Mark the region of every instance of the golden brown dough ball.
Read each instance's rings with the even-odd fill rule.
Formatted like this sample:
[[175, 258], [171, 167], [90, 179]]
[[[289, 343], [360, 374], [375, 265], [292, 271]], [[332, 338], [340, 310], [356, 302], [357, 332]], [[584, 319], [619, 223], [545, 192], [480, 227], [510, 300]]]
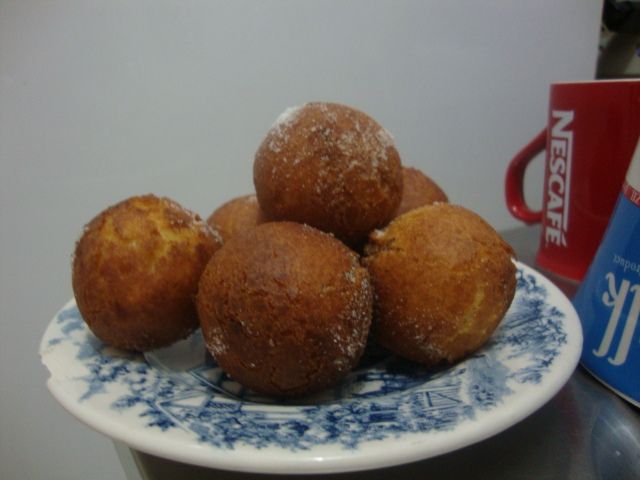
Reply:
[[515, 293], [516, 279], [511, 247], [479, 216], [465, 208], [448, 204], [437, 204], [413, 210], [397, 218], [385, 229], [371, 234], [364, 263], [369, 269], [374, 287], [375, 300], [373, 331], [380, 344], [405, 358], [428, 365], [454, 362], [473, 352], [485, 343], [506, 313]]
[[243, 385], [260, 393], [280, 397], [298, 396], [320, 390], [337, 382], [355, 366], [363, 351], [371, 322], [372, 296], [368, 271], [359, 264], [358, 256], [332, 236], [308, 226], [291, 222], [274, 222], [263, 224], [235, 235], [213, 256], [201, 278], [197, 302], [202, 331], [209, 350], [222, 369]]
[[355, 245], [366, 237], [370, 231], [386, 224], [393, 216], [400, 202], [402, 191], [402, 175], [400, 158], [390, 134], [368, 115], [344, 105], [316, 102], [285, 110], [278, 118], [257, 151], [254, 164], [254, 182], [260, 205], [270, 218], [304, 223], [334, 234], [349, 245]]
[[255, 195], [247, 195], [235, 198], [225, 203], [215, 210], [207, 219], [207, 223], [219, 232], [224, 242], [228, 241], [231, 237], [237, 233], [256, 226], [266, 221], [266, 217], [262, 211]]
[[144, 351], [165, 346], [185, 337], [198, 327], [195, 299], [199, 278], [212, 254], [222, 244], [218, 235], [200, 218], [171, 200], [150, 195], [130, 198], [110, 207], [90, 221], [76, 245], [72, 270], [72, 285], [79, 310], [88, 326], [97, 337], [109, 345], [127, 350]]
[[402, 199], [399, 207], [396, 212], [395, 217], [399, 216], [411, 210], [419, 207], [436, 203], [447, 203], [448, 199], [447, 195], [438, 184], [419, 170], [412, 167], [403, 167], [402, 171], [403, 175], [403, 190]]

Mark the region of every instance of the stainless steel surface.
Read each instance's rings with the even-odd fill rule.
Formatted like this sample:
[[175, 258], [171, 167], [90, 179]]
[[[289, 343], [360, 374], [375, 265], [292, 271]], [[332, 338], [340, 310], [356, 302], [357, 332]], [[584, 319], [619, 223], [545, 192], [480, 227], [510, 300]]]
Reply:
[[[493, 479], [577, 479], [586, 480], [597, 479], [636, 480], [640, 478], [640, 411], [618, 397], [595, 380], [583, 368], [578, 368], [566, 386], [546, 405], [523, 421], [498, 435], [475, 445], [438, 457], [393, 468], [344, 474], [331, 474], [331, 478], [341, 479], [468, 478]], [[250, 474], [209, 469], [182, 464], [132, 450], [141, 478], [158, 480], [188, 478], [193, 480], [210, 479], [265, 479], [278, 477], [273, 475]], [[502, 233], [504, 238], [512, 244], [522, 262], [533, 265], [540, 229], [524, 227]], [[575, 293], [576, 284], [553, 278], [567, 295]], [[291, 478], [311, 479], [329, 477], [325, 475], [296, 475], [292, 472]]]

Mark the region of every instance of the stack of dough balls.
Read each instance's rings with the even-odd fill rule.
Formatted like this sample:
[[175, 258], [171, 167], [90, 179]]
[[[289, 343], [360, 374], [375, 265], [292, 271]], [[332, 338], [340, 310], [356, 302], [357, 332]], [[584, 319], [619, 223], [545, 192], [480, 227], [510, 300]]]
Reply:
[[[466, 209], [448, 204], [447, 195], [436, 183], [417, 169], [402, 166], [391, 135], [367, 114], [341, 104], [314, 102], [285, 110], [267, 132], [255, 155], [253, 177], [256, 194], [232, 199], [215, 210], [205, 221], [170, 200], [150, 195], [130, 198], [102, 212], [88, 224], [76, 247], [73, 268], [73, 288], [81, 314], [93, 332], [106, 343], [123, 349], [143, 351], [166, 346], [188, 335], [200, 325], [208, 349], [222, 369], [241, 384], [257, 392], [279, 398], [310, 394], [336, 384], [359, 362], [371, 329], [379, 344], [405, 358], [428, 365], [454, 362], [476, 350], [489, 338], [508, 308], [515, 292], [515, 269], [510, 248], [484, 220]], [[364, 247], [364, 259], [351, 249]]]
[[145, 351], [166, 346], [189, 335], [199, 326], [194, 300], [200, 277], [211, 255], [221, 246], [218, 234], [196, 215], [171, 200], [150, 195], [129, 198], [107, 209], [90, 221], [76, 245], [72, 268], [72, 284], [79, 311], [92, 332], [105, 343], [126, 350]]

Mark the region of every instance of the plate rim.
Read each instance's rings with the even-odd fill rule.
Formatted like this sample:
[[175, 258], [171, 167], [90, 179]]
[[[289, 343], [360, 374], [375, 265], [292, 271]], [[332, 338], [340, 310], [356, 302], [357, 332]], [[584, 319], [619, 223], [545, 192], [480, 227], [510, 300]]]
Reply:
[[[318, 450], [322, 451], [324, 446], [293, 452], [285, 448], [271, 447], [257, 448], [249, 445], [228, 449], [223, 449], [196, 441], [188, 442], [170, 436], [158, 437], [159, 432], [150, 428], [135, 428], [127, 430], [118, 422], [114, 422], [110, 416], [104, 416], [88, 403], [79, 403], [64, 387], [45, 364], [48, 371], [47, 387], [55, 399], [74, 417], [95, 431], [142, 452], [175, 461], [204, 467], [250, 473], [281, 474], [291, 473], [306, 474], [335, 473], [361, 471], [395, 466], [427, 459], [458, 450], [496, 435], [525, 419], [550, 401], [568, 381], [578, 365], [582, 348], [582, 330], [578, 315], [570, 300], [552, 281], [533, 268], [514, 259], [517, 267], [522, 269], [524, 274], [531, 274], [542, 283], [551, 297], [564, 314], [563, 325], [567, 333], [567, 343], [562, 346], [562, 360], [552, 375], [545, 377], [546, 387], [540, 390], [540, 385], [532, 385], [532, 394], [519, 396], [515, 410], [496, 407], [482, 414], [480, 426], [474, 420], [461, 422], [453, 430], [445, 431], [405, 433], [398, 438], [367, 441], [352, 450], [344, 449], [338, 454], [317, 455]], [[59, 310], [48, 324], [39, 346], [39, 352], [42, 362], [49, 330], [60, 312], [75, 304], [73, 297]], [[253, 452], [251, 458], [246, 458], [249, 451]], [[429, 442], [433, 438], [437, 438], [437, 442]]]

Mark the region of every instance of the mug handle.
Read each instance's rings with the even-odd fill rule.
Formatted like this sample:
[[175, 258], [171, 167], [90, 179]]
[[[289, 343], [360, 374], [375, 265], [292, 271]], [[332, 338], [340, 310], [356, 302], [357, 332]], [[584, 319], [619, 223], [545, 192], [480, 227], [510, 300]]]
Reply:
[[525, 170], [533, 158], [546, 148], [546, 129], [544, 129], [519, 152], [510, 162], [506, 172], [505, 185], [506, 204], [511, 214], [516, 218], [523, 221], [528, 224], [540, 223], [542, 219], [542, 210], [533, 210], [526, 204], [523, 191]]

